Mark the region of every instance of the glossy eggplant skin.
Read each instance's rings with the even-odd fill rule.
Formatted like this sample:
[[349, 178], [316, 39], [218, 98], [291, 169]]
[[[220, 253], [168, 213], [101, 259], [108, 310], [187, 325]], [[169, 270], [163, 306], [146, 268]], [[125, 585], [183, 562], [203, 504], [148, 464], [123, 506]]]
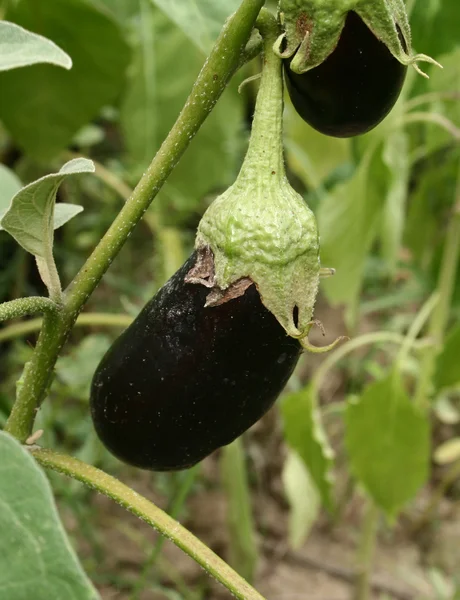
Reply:
[[287, 88], [292, 102], [299, 115], [314, 128], [324, 134], [336, 137], [350, 137], [366, 133], [382, 121], [391, 110], [399, 96], [405, 79], [407, 68], [395, 58], [385, 44], [376, 38], [372, 32], [355, 12], [351, 11], [347, 15], [345, 25], [337, 46], [330, 56], [320, 65], [301, 75], [295, 73], [289, 69], [291, 58], [283, 61]]
[[93, 378], [90, 403], [92, 417], [97, 434], [105, 446], [122, 461], [141, 468], [160, 471], [184, 469], [196, 464], [216, 449], [231, 442], [259, 419], [272, 405], [284, 387], [298, 360], [301, 350], [299, 342], [288, 337], [273, 315], [263, 306], [255, 286], [251, 285], [242, 296], [215, 307], [204, 307], [209, 289], [200, 284], [185, 283], [184, 278], [197, 261], [195, 252], [144, 308], [134, 322], [115, 342], [101, 361]]

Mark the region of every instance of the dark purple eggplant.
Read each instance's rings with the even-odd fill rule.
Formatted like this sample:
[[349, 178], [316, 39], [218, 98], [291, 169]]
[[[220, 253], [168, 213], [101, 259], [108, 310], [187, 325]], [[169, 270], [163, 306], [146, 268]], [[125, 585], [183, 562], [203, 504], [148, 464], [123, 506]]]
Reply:
[[276, 319], [263, 305], [255, 285], [251, 285], [243, 295], [214, 307], [204, 307], [209, 289], [200, 284], [185, 282], [185, 278], [196, 262], [195, 252], [146, 306], [132, 324], [115, 342], [101, 361], [93, 378], [91, 396], [91, 414], [97, 434], [105, 446], [122, 461], [141, 468], [160, 471], [184, 469], [192, 466], [220, 447], [233, 441], [266, 413], [281, 392], [297, 363], [301, 350], [299, 342], [289, 337]]
[[314, 128], [324, 134], [339, 137], [350, 137], [365, 133], [373, 128], [384, 119], [393, 107], [400, 94], [406, 75], [407, 67], [398, 61], [383, 42], [379, 40], [355, 12], [350, 11], [347, 15], [345, 24], [338, 43], [334, 50], [322, 64], [302, 74], [295, 73], [289, 68], [292, 58], [283, 60], [287, 88], [292, 102], [299, 115]]

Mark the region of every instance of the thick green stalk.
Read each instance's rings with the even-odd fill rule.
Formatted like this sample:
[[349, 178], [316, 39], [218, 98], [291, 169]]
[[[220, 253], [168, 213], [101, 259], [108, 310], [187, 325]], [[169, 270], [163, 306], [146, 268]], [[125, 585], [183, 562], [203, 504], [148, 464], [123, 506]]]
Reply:
[[46, 395], [52, 372], [58, 356], [83, 306], [149, 206], [174, 168], [212, 109], [239, 65], [242, 54], [264, 0], [243, 0], [239, 8], [227, 21], [209, 57], [201, 70], [183, 109], [171, 131], [133, 192], [107, 232], [66, 291], [64, 297], [64, 305], [60, 320], [46, 323], [46, 318], [33, 357], [24, 374], [23, 383], [19, 388], [17, 398], [6, 427], [8, 432], [23, 442], [29, 437], [37, 410]]
[[33, 449], [32, 453], [38, 462], [43, 466], [66, 475], [83, 483], [89, 487], [107, 496], [154, 528], [176, 545], [201, 566], [212, 576], [223, 585], [237, 598], [241, 600], [264, 600], [261, 595], [210, 549], [191, 533], [171, 517], [152, 503], [115, 478], [92, 466], [71, 457], [43, 449]]

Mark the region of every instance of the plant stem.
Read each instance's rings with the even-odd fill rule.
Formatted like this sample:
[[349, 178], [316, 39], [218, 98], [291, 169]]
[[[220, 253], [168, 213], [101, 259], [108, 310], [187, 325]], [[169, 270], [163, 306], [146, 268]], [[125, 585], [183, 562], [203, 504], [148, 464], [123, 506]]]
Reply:
[[65, 292], [63, 310], [59, 322], [44, 322], [44, 328], [39, 337], [30, 368], [25, 370], [23, 383], [18, 390], [18, 395], [7, 425], [8, 432], [23, 442], [29, 437], [38, 408], [45, 397], [56, 360], [83, 306], [149, 206], [211, 111], [239, 65], [241, 55], [249, 38], [258, 14], [265, 0], [243, 0], [239, 8], [227, 21], [210, 55], [205, 63], [175, 124], [142, 178], [107, 232]]
[[[99, 178], [102, 182], [114, 191], [121, 197], [125, 199], [128, 199], [132, 193], [132, 188], [118, 176], [113, 173], [103, 165], [91, 158], [95, 168], [94, 175]], [[63, 157], [67, 160], [73, 160], [71, 159], [81, 158], [81, 154], [75, 152], [67, 151], [63, 153]]]
[[429, 406], [429, 397], [431, 393], [432, 380], [435, 369], [437, 356], [442, 347], [449, 317], [458, 264], [460, 256], [460, 161], [459, 163], [455, 200], [448, 226], [437, 290], [439, 295], [439, 300], [435, 309], [432, 314], [428, 329], [428, 336], [433, 339], [433, 346], [426, 351], [420, 366], [420, 373], [415, 395], [415, 404], [423, 410], [427, 410]]
[[230, 563], [247, 581], [252, 582], [259, 557], [255, 535], [255, 531], [252, 513], [251, 501], [245, 457], [240, 437], [222, 449], [221, 469], [228, 505], [228, 515], [227, 519], [230, 536]]
[[364, 334], [345, 343], [326, 358], [321, 364], [317, 370], [312, 380], [312, 394], [316, 397], [327, 374], [336, 364], [350, 353], [362, 347], [370, 344], [385, 343], [391, 343], [399, 345], [403, 344], [405, 340], [404, 336], [393, 332], [382, 331], [380, 332], [372, 332]]
[[207, 571], [212, 576], [223, 585], [237, 598], [241, 600], [264, 600], [262, 596], [210, 549], [176, 521], [152, 503], [115, 478], [94, 467], [72, 457], [53, 452], [45, 449], [31, 449], [32, 454], [42, 466], [64, 474], [83, 483], [89, 487], [107, 496], [154, 528], [171, 541]]
[[0, 304], [0, 322], [4, 321], [42, 313], [55, 312], [58, 310], [58, 306], [50, 299], [45, 297], [26, 297]]
[[[97, 313], [85, 313], [80, 315], [74, 325], [79, 326], [110, 327], [115, 327], [126, 328], [132, 323], [133, 317], [129, 315], [125, 314]], [[40, 331], [43, 322], [41, 318], [37, 318], [18, 323], [12, 324], [0, 330], [0, 343], [7, 340], [12, 339], [35, 332]]]
[[372, 570], [373, 559], [376, 542], [378, 526], [379, 510], [370, 498], [368, 499], [359, 548], [358, 549], [358, 560], [356, 582], [354, 597], [355, 600], [369, 600], [371, 589], [370, 583]]

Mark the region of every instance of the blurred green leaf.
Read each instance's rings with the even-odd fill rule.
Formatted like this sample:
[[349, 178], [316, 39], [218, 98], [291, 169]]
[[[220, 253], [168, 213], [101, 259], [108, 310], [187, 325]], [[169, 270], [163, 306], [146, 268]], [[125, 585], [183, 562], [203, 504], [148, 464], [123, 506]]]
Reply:
[[[440, 60], [442, 61], [443, 69], [434, 69], [430, 74], [430, 78], [427, 82], [427, 92], [437, 94], [439, 97], [426, 104], [416, 108], [416, 110], [428, 111], [430, 113], [443, 116], [450, 120], [458, 129], [460, 126], [460, 103], [459, 99], [460, 91], [460, 46], [448, 54], [441, 55]], [[428, 122], [424, 126], [424, 148], [426, 152], [433, 152], [447, 145], [456, 143], [456, 140], [451, 133], [444, 128]], [[451, 96], [446, 98], [446, 94]]]
[[79, 158], [69, 161], [62, 167], [58, 173], [45, 176], [21, 189], [13, 198], [10, 206], [1, 221], [1, 227], [6, 231], [27, 251], [37, 257], [45, 258], [52, 251], [53, 241], [53, 230], [62, 225], [83, 209], [79, 206], [63, 204], [57, 205], [61, 208], [55, 212], [55, 202], [58, 188], [67, 176], [77, 174], [94, 172], [94, 165], [91, 160]]
[[92, 0], [93, 4], [99, 8], [102, 8], [109, 11], [121, 23], [125, 23], [127, 19], [132, 17], [138, 13], [140, 0]]
[[285, 120], [284, 127], [286, 142], [286, 152], [289, 168], [300, 178], [307, 188], [315, 190], [321, 188], [327, 178], [335, 171], [342, 166], [350, 163], [350, 140], [333, 138], [324, 135], [316, 131], [302, 120], [289, 101], [285, 111]]
[[22, 183], [15, 173], [4, 165], [0, 164], [0, 221], [7, 210], [13, 197], [22, 187]]
[[[405, 233], [405, 242], [412, 252], [417, 263], [422, 268], [424, 273], [428, 274], [437, 249], [444, 246], [445, 222], [455, 196], [456, 178], [458, 169], [459, 151], [454, 148], [448, 148], [422, 161], [413, 172], [413, 189], [411, 193]], [[437, 268], [434, 268], [433, 278], [437, 279]]]
[[71, 394], [83, 400], [87, 400], [89, 396], [91, 382], [96, 366], [110, 346], [111, 341], [108, 336], [100, 334], [88, 335], [79, 345], [72, 348], [70, 354], [59, 358], [56, 369], [58, 380], [70, 388]]
[[0, 21], [0, 71], [13, 69], [39, 63], [48, 63], [68, 69], [72, 67], [72, 61], [70, 57], [55, 44], [50, 40], [26, 30], [18, 25], [4, 21]]
[[289, 446], [298, 453], [305, 465], [320, 494], [323, 503], [328, 510], [333, 510], [334, 504], [332, 494], [332, 476], [333, 454], [320, 421], [319, 413], [316, 407], [311, 388], [306, 386], [302, 391], [290, 394], [284, 398], [281, 404], [281, 410], [284, 426], [285, 438]]
[[370, 146], [360, 163], [352, 178], [346, 182], [337, 186], [334, 190], [323, 197], [317, 215], [321, 241], [321, 265], [337, 269], [335, 275], [323, 281], [321, 286], [330, 302], [334, 304], [345, 303], [353, 306], [361, 289], [365, 262], [377, 234], [382, 213], [384, 197], [377, 185], [380, 156], [373, 161], [375, 146]]
[[19, 443], [6, 433], [0, 431], [0, 500], [2, 507], [0, 514], [0, 553], [2, 558], [0, 562], [0, 596], [6, 600], [23, 600], [27, 599], [42, 600], [60, 599], [79, 600], [97, 600], [99, 596], [82, 569], [65, 533], [57, 512], [50, 486], [45, 476], [32, 457]]
[[108, 14], [97, 9], [87, 0], [41, 0], [38, 10], [36, 0], [20, 0], [8, 9], [6, 17], [13, 22], [53, 40], [69, 54], [73, 61], [73, 68], [67, 72], [49, 65], [37, 65], [0, 74], [0, 117], [17, 144], [36, 159], [43, 161], [53, 157], [69, 143], [76, 132], [98, 114], [102, 106], [112, 101], [121, 90], [130, 53], [119, 26]]
[[207, 54], [211, 50], [213, 43], [217, 37], [227, 17], [238, 8], [241, 0], [149, 0], [164, 11], [167, 16], [178, 25], [187, 36], [203, 53]]
[[290, 507], [288, 528], [289, 530], [289, 539], [291, 546], [295, 549], [300, 548], [305, 542], [319, 514], [321, 506], [321, 500], [318, 490], [307, 469], [304, 462], [295, 451], [289, 451], [282, 473], [282, 479], [285, 491]]
[[[146, 9], [146, 20], [136, 22], [133, 39], [137, 41], [133, 66], [121, 110], [121, 123], [128, 151], [127, 160], [132, 172], [133, 179], [137, 179], [149, 164], [155, 152], [169, 132], [183, 106], [203, 63], [203, 56], [174, 24], [160, 10], [153, 7]], [[232, 82], [192, 143], [190, 151], [185, 154], [161, 191], [158, 199], [168, 209], [168, 213], [199, 209], [198, 203], [207, 194], [217, 189], [223, 189], [234, 180], [241, 148], [243, 107], [236, 89], [236, 84]]]
[[[417, 52], [424, 53], [438, 59], [441, 54], [451, 51], [456, 46], [460, 45], [460, 39], [458, 33], [458, 25], [460, 21], [460, 6], [458, 0], [418, 0], [412, 13], [410, 18], [412, 31], [413, 45]], [[429, 67], [431, 74], [436, 67]]]
[[250, 582], [252, 581], [259, 557], [257, 547], [254, 523], [252, 513], [251, 499], [246, 462], [242, 439], [238, 439], [222, 448], [222, 476], [228, 504], [229, 543], [230, 563], [238, 573]]
[[391, 517], [395, 516], [405, 503], [411, 500], [422, 485], [426, 482], [429, 470], [430, 450], [430, 425], [428, 417], [415, 408], [405, 391], [399, 373], [393, 373], [387, 378], [369, 385], [358, 400], [348, 404], [346, 414], [346, 443], [352, 471], [376, 504]]
[[383, 160], [389, 171], [388, 186], [382, 224], [382, 249], [383, 257], [387, 262], [389, 271], [394, 272], [397, 266], [397, 261], [402, 243], [405, 221], [410, 170], [409, 149], [409, 142], [407, 134], [400, 128], [386, 138], [383, 149]]
[[459, 366], [460, 350], [460, 324], [457, 324], [448, 336], [440, 353], [437, 358], [436, 365], [436, 369], [434, 379], [434, 383], [437, 389], [445, 387], [451, 387], [460, 383], [460, 370]]

